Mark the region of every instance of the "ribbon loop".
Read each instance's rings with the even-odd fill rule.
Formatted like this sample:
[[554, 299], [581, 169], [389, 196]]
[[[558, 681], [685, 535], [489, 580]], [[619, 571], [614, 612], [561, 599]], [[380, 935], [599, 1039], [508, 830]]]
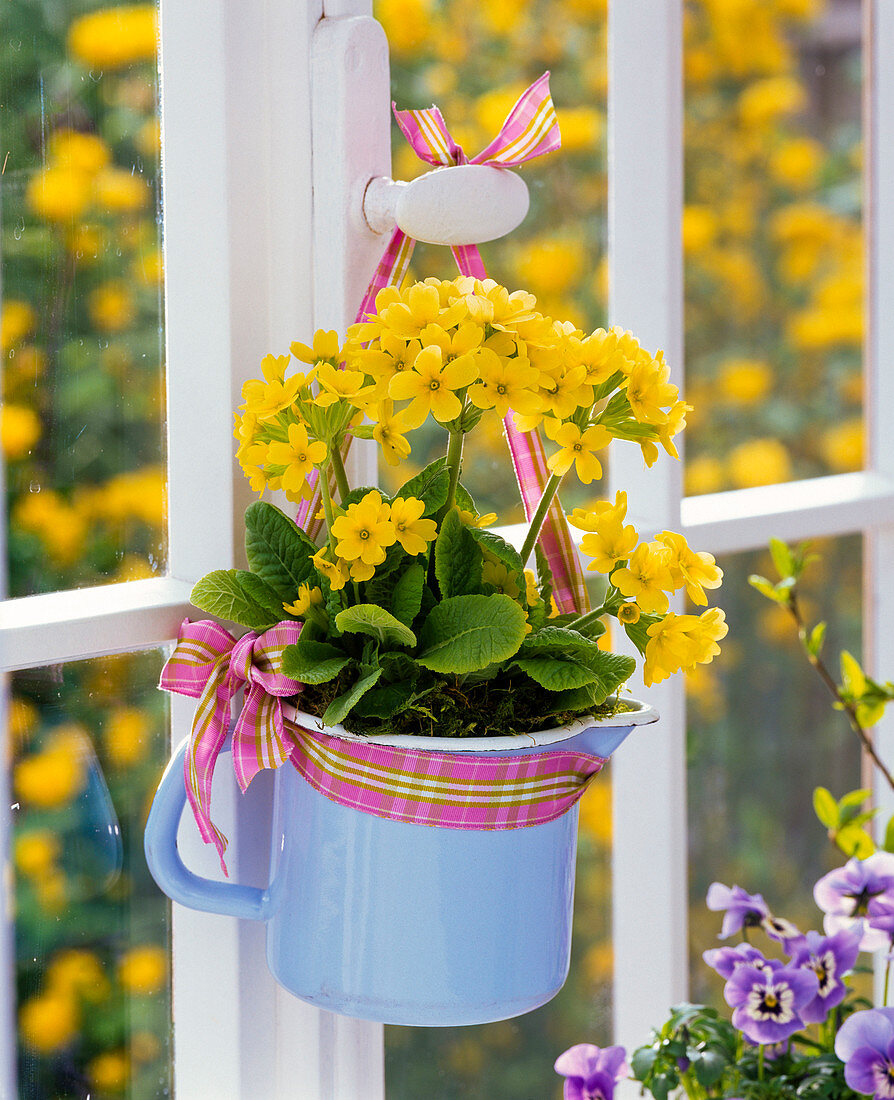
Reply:
[[162, 689], [199, 699], [183, 768], [187, 796], [203, 840], [216, 846], [225, 875], [224, 853], [228, 841], [210, 819], [210, 805], [213, 774], [229, 728], [233, 697], [243, 685], [248, 689], [233, 737], [234, 770], [243, 792], [260, 769], [279, 767], [289, 756], [295, 744], [285, 735], [281, 698], [298, 695], [303, 685], [279, 672], [284, 648], [298, 639], [302, 623], [283, 621], [260, 635], [250, 631], [238, 640], [213, 621], [183, 621], [175, 650], [163, 668], [160, 683]]

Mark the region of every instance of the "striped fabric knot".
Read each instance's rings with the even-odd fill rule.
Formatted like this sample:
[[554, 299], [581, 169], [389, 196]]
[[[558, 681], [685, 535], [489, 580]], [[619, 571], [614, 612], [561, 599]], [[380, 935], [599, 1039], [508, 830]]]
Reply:
[[293, 724], [291, 728], [299, 748], [289, 760], [311, 787], [336, 803], [373, 815], [411, 824], [470, 830], [499, 830], [535, 826], [558, 818], [572, 807], [605, 764], [605, 758], [559, 747], [533, 755], [507, 755], [440, 752], [349, 741]]
[[190, 622], [187, 618], [181, 625], [177, 645], [163, 668], [159, 685], [162, 689], [198, 699], [184, 766], [184, 778], [187, 796], [203, 840], [216, 846], [225, 875], [224, 853], [228, 841], [210, 819], [210, 804], [213, 773], [229, 729], [233, 697], [245, 688], [243, 704], [233, 732], [232, 750], [234, 769], [241, 791], [245, 790], [259, 770], [279, 768], [295, 749], [284, 722], [281, 699], [297, 695], [302, 689], [301, 683], [283, 675], [280, 670], [283, 650], [298, 639], [302, 623], [284, 621], [262, 633], [248, 632], [238, 640], [213, 620]]

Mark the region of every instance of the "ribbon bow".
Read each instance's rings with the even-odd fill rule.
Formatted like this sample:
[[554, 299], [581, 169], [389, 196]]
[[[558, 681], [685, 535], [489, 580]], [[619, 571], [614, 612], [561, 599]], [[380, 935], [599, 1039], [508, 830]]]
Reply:
[[303, 685], [279, 672], [284, 648], [297, 641], [302, 623], [284, 621], [262, 633], [248, 632], [238, 640], [222, 627], [210, 620], [194, 622], [183, 621], [175, 650], [162, 669], [160, 688], [198, 699], [184, 770], [186, 793], [203, 840], [216, 846], [225, 875], [224, 853], [228, 841], [210, 820], [210, 799], [214, 768], [228, 732], [232, 699], [241, 688], [246, 687], [243, 705], [233, 732], [232, 751], [236, 778], [243, 793], [259, 770], [279, 767], [289, 758], [295, 746], [284, 725], [281, 699], [299, 694]]
[[[469, 163], [508, 168], [559, 149], [561, 142], [559, 124], [549, 90], [549, 72], [545, 73], [523, 92], [507, 116], [496, 138], [471, 160], [451, 136], [439, 108], [400, 111], [392, 104], [397, 123], [419, 157], [436, 168]], [[587, 611], [590, 603], [577, 553], [559, 498], [554, 496], [538, 540], [553, 576], [553, 597], [559, 611]], [[522, 433], [516, 428], [510, 412], [504, 419], [505, 434], [528, 521], [536, 510], [549, 476], [543, 444], [538, 432]], [[357, 322], [376, 312], [375, 297], [387, 285], [401, 285], [416, 242], [396, 227], [376, 269], [357, 315]], [[451, 247], [461, 274], [484, 280], [488, 277], [479, 250], [473, 244]], [[315, 490], [311, 500], [300, 502], [296, 522], [313, 536], [318, 529], [319, 493]]]

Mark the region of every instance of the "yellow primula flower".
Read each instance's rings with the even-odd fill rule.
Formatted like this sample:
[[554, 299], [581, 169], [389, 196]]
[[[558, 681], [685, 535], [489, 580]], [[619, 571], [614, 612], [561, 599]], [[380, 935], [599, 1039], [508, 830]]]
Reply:
[[246, 381], [241, 389], [244, 402], [242, 407], [246, 413], [252, 413], [260, 420], [270, 419], [295, 401], [299, 391], [307, 382], [306, 376], [300, 371], [288, 379], [284, 379], [284, 373], [289, 361], [289, 357], [268, 355], [262, 361], [261, 365], [265, 380], [253, 379]]
[[610, 578], [612, 583], [628, 601], [635, 601], [643, 612], [660, 614], [667, 611], [669, 604], [667, 593], [675, 589], [669, 566], [670, 552], [667, 548], [656, 543], [641, 543], [629, 558], [627, 566], [615, 569]]
[[671, 551], [670, 567], [676, 589], [685, 586], [687, 596], [696, 605], [707, 605], [707, 598], [704, 593], [704, 588], [713, 589], [720, 587], [723, 575], [722, 570], [716, 566], [714, 557], [709, 553], [692, 551], [683, 535], [669, 531], [661, 531], [655, 539]]
[[483, 563], [482, 572], [482, 582], [493, 586], [497, 592], [507, 595], [514, 599], [518, 598], [520, 591], [517, 583], [503, 562], [486, 559]]
[[576, 508], [567, 517], [570, 524], [582, 530], [592, 532], [598, 531], [603, 524], [607, 522], [622, 523], [626, 516], [627, 508], [627, 495], [625, 490], [617, 490], [614, 503], [607, 500], [596, 501], [586, 509]]
[[396, 538], [406, 553], [415, 556], [426, 551], [429, 543], [436, 538], [438, 531], [436, 521], [423, 517], [425, 506], [423, 501], [413, 497], [406, 498], [396, 497], [391, 505], [390, 518], [395, 530]]
[[524, 573], [526, 584], [525, 598], [529, 607], [533, 607], [542, 602], [536, 576], [532, 570], [526, 569]]
[[618, 608], [617, 617], [620, 622], [625, 625], [634, 625], [639, 621], [641, 613], [639, 607], [634, 603], [624, 603]]
[[435, 324], [445, 329], [453, 327], [467, 316], [467, 306], [460, 297], [444, 308], [439, 286], [429, 282], [415, 284], [409, 288], [404, 299], [390, 303], [379, 313], [381, 325], [398, 336], [408, 339], [418, 338], [427, 326]]
[[374, 440], [379, 444], [388, 465], [397, 466], [411, 454], [411, 447], [404, 433], [410, 429], [402, 412], [395, 413], [393, 400], [385, 400], [380, 404], [372, 434]]
[[566, 420], [580, 407], [589, 407], [593, 400], [593, 389], [587, 382], [587, 369], [581, 364], [571, 367], [560, 366], [556, 371], [541, 372], [541, 394], [543, 406], [552, 416], [559, 420]]
[[646, 646], [643, 673], [645, 686], [660, 682], [678, 671], [691, 669], [697, 665], [710, 663], [720, 651], [718, 641], [727, 635], [728, 629], [723, 610], [713, 607], [700, 615], [678, 615], [671, 612], [661, 620], [649, 626], [647, 632], [649, 639]]
[[299, 587], [297, 599], [292, 603], [283, 603], [283, 610], [289, 614], [299, 617], [304, 617], [312, 606], [322, 603], [323, 599], [322, 591], [319, 586], [310, 586], [303, 582]]
[[306, 480], [313, 468], [324, 461], [328, 453], [326, 444], [321, 441], [310, 441], [306, 426], [301, 423], [291, 423], [288, 427], [288, 442], [275, 441], [269, 444], [267, 451], [267, 465], [272, 468], [270, 472], [281, 479], [282, 488], [288, 492], [307, 496], [309, 491]]
[[610, 518], [600, 524], [597, 530], [584, 535], [580, 543], [582, 552], [592, 559], [587, 566], [588, 570], [609, 574], [618, 562], [629, 558], [636, 546], [638, 535], [633, 525], [624, 525], [616, 519]]
[[594, 425], [582, 431], [577, 425], [572, 422], [561, 424], [553, 419], [547, 419], [545, 426], [546, 434], [562, 448], [548, 459], [547, 466], [554, 475], [562, 476], [574, 465], [578, 477], [585, 485], [602, 476], [602, 467], [594, 452], [605, 449], [611, 441], [610, 433], [601, 425]]
[[317, 364], [326, 363], [337, 366], [340, 356], [340, 346], [338, 334], [335, 330], [321, 330], [315, 331], [312, 347], [297, 341], [290, 343], [290, 350], [293, 356], [300, 361], [309, 364]]
[[350, 365], [363, 371], [375, 380], [383, 395], [387, 395], [388, 385], [393, 375], [411, 369], [422, 346], [419, 340], [407, 340], [388, 332], [383, 332], [379, 340], [372, 346], [360, 349], [352, 356]]
[[325, 555], [327, 550], [324, 548], [316, 553], [311, 559], [318, 572], [328, 579], [332, 591], [340, 591], [350, 578], [348, 564], [339, 558], [334, 564]]
[[349, 505], [346, 514], [336, 518], [331, 527], [331, 534], [338, 542], [336, 548], [338, 555], [346, 561], [351, 562], [359, 558], [366, 565], [376, 565], [384, 561], [386, 548], [394, 544], [397, 539], [396, 527], [390, 518], [390, 509], [376, 489], [362, 497], [360, 502]]
[[569, 352], [573, 363], [583, 365], [586, 370], [585, 384], [596, 387], [607, 381], [613, 375], [619, 372], [628, 376], [633, 367], [639, 344], [631, 334], [616, 327], [610, 331], [598, 329], [582, 340], [571, 340]]
[[498, 515], [492, 512], [481, 515], [475, 513], [471, 511], [458, 508], [459, 517], [466, 526], [472, 526], [480, 528], [485, 528], [496, 521]]
[[404, 411], [405, 418], [411, 429], [420, 426], [431, 412], [434, 419], [441, 423], [449, 422], [459, 416], [462, 410], [462, 404], [454, 391], [462, 389], [470, 385], [478, 376], [476, 363], [471, 356], [465, 356], [448, 363], [444, 362], [442, 349], [437, 344], [423, 349], [417, 357], [412, 370], [396, 374], [389, 383], [389, 397], [398, 400], [410, 400], [410, 404]]
[[489, 325], [493, 328], [515, 330], [519, 324], [533, 320], [539, 316], [535, 311], [536, 297], [525, 291], [510, 292], [492, 279], [479, 280], [462, 275], [453, 283], [460, 294], [471, 318], [478, 323]]
[[376, 390], [373, 385], [366, 385], [365, 375], [359, 371], [337, 369], [329, 363], [322, 363], [317, 367], [315, 378], [321, 390], [314, 398], [316, 406], [327, 407], [341, 400], [345, 400], [359, 408], [364, 408]]
[[471, 402], [481, 410], [493, 409], [503, 419], [511, 409], [523, 415], [540, 413], [541, 402], [537, 392], [541, 373], [530, 364], [529, 360], [522, 357], [504, 358], [489, 348], [483, 348], [478, 359], [479, 381], [469, 387], [468, 395]]
[[662, 424], [668, 418], [663, 406], [672, 406], [677, 402], [679, 395], [677, 387], [669, 382], [670, 369], [663, 359], [663, 354], [660, 350], [654, 358], [642, 349], [629, 376], [626, 392], [634, 417], [641, 423]]

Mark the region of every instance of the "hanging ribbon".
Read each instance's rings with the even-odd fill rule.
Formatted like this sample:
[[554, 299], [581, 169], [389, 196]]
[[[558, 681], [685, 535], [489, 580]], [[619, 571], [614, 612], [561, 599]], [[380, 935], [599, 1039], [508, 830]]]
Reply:
[[285, 620], [261, 634], [249, 632], [237, 640], [214, 621], [182, 622], [175, 650], [162, 669], [160, 688], [198, 699], [184, 770], [186, 792], [203, 840], [216, 846], [225, 875], [224, 853], [228, 841], [210, 820], [210, 798], [214, 770], [229, 729], [233, 696], [244, 686], [247, 690], [233, 733], [232, 752], [236, 778], [243, 793], [259, 770], [277, 768], [293, 753], [294, 742], [285, 729], [281, 699], [297, 695], [302, 689], [301, 683], [280, 673], [283, 650], [298, 639], [302, 624]]
[[[506, 118], [497, 136], [483, 151], [470, 159], [453, 139], [438, 107], [400, 111], [393, 105], [395, 119], [418, 157], [436, 168], [470, 163], [510, 168], [559, 149], [561, 140], [557, 116], [550, 96], [548, 71], [524, 91]], [[553, 596], [560, 612], [585, 612], [590, 606], [579, 558], [558, 498], [554, 497], [538, 540], [554, 578]], [[519, 433], [509, 413], [503, 423], [527, 519], [533, 516], [549, 477], [540, 432]], [[396, 227], [373, 276], [357, 315], [357, 322], [374, 313], [377, 292], [389, 285], [400, 285], [410, 263], [415, 241]], [[482, 280], [488, 276], [478, 249], [473, 244], [451, 248], [460, 272]], [[296, 522], [313, 537], [322, 521], [317, 517], [320, 505], [319, 494], [315, 489], [311, 501], [301, 501]]]

